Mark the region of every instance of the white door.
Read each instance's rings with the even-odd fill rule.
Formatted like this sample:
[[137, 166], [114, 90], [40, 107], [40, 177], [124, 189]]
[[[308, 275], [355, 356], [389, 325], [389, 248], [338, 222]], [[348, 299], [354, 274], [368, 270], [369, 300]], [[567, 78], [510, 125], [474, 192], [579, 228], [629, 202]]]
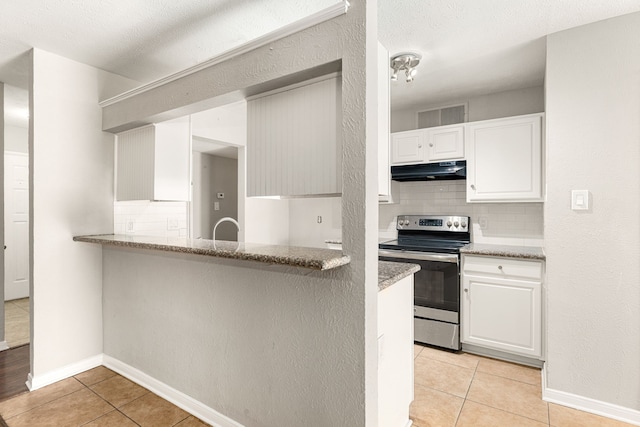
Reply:
[[4, 252], [5, 260], [5, 300], [10, 300], [29, 297], [29, 201], [28, 178], [28, 155], [20, 153], [5, 153], [5, 175], [4, 179], [5, 201], [5, 244], [6, 248]]

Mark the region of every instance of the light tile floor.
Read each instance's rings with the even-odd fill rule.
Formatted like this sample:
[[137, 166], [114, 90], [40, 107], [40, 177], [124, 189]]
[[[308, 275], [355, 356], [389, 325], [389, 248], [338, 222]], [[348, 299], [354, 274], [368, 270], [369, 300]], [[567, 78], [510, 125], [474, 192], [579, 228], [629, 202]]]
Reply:
[[25, 298], [9, 301], [5, 301], [5, 339], [9, 347], [16, 347], [30, 342], [30, 318], [29, 313], [30, 307], [29, 302], [29, 298]]
[[415, 427], [611, 427], [632, 426], [625, 423], [543, 401], [541, 397], [541, 374], [539, 369], [514, 364], [464, 353], [452, 353], [414, 344], [414, 400], [410, 409], [410, 415]]
[[[410, 413], [415, 427], [622, 427], [628, 424], [542, 401], [540, 369], [532, 368], [463, 353], [457, 354], [415, 345], [415, 391]], [[25, 393], [0, 403], [0, 414], [10, 427], [31, 426], [104, 426], [201, 427], [206, 425], [198, 419], [140, 386], [106, 368], [101, 366], [30, 393]]]
[[176, 406], [114, 372], [104, 367], [100, 366], [30, 393], [25, 393], [0, 403], [0, 414], [9, 427], [33, 426], [44, 427], [49, 426], [53, 427], [66, 426], [109, 427], [147, 426], [152, 427], [201, 427], [207, 425]]

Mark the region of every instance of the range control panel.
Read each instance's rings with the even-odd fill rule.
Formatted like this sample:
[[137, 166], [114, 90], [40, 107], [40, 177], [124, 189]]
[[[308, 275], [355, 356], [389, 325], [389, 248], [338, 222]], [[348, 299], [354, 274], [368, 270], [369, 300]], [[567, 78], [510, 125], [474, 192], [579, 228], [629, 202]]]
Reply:
[[454, 216], [418, 215], [399, 215], [397, 218], [397, 230], [413, 230], [436, 231], [453, 231], [468, 232], [468, 228], [470, 223], [470, 218], [462, 216]]

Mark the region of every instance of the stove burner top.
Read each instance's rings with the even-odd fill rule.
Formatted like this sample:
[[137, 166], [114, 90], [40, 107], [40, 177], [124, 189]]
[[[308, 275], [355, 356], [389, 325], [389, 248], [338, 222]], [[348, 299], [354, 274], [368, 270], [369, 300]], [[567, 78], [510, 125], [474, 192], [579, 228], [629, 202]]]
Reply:
[[470, 242], [470, 233], [467, 226], [470, 222], [469, 217], [422, 215], [403, 215], [398, 217], [397, 223], [398, 235], [397, 239], [380, 243], [378, 248], [388, 250], [399, 250], [440, 253], [457, 254], [461, 248]]
[[416, 238], [401, 238], [380, 243], [379, 246], [380, 249], [395, 250], [404, 250], [425, 252], [446, 253], [458, 253], [462, 247], [469, 243], [468, 241], [459, 241]]

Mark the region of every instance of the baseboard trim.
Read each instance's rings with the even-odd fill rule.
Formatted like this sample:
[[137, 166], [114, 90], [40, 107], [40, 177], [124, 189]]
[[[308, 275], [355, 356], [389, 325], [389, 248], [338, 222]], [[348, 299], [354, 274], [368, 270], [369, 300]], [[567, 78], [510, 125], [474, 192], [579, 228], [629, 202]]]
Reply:
[[553, 403], [572, 408], [635, 425], [640, 427], [640, 411], [605, 402], [585, 397], [562, 391], [549, 388], [546, 379], [546, 369], [543, 367], [542, 380], [542, 399], [547, 402]]
[[6, 350], [10, 348], [7, 343], [7, 341], [1, 341], [0, 344], [0, 351], [2, 351]]
[[103, 355], [99, 354], [85, 359], [75, 363], [70, 364], [45, 374], [34, 377], [30, 372], [26, 384], [29, 390], [33, 391], [56, 382], [70, 377], [103, 364]]
[[216, 427], [243, 427], [241, 424], [207, 406], [202, 403], [133, 367], [126, 364], [108, 355], [103, 355], [103, 364], [108, 368], [144, 387], [203, 421]]

